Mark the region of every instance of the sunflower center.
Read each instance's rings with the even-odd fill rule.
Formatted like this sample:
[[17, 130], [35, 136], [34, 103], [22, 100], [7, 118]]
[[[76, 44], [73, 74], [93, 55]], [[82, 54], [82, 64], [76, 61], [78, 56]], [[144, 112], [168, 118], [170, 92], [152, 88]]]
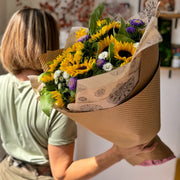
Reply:
[[86, 66], [82, 66], [77, 69], [79, 70], [83, 70], [88, 68]]
[[118, 52], [119, 56], [128, 58], [129, 57], [133, 56], [132, 55], [130, 52], [123, 50], [122, 50]]
[[[109, 37], [111, 35], [113, 35], [113, 28], [111, 28], [108, 33]], [[114, 28], [116, 34], [117, 33], [118, 33], [119, 28], [118, 30], [118, 28]]]
[[109, 46], [108, 46], [104, 48], [102, 52], [105, 51], [107, 51], [108, 53]]

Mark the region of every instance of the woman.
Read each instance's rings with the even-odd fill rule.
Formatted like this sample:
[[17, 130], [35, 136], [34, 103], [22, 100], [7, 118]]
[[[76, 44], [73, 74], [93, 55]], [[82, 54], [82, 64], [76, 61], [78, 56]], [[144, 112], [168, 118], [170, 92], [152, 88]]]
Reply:
[[8, 156], [0, 164], [0, 180], [39, 179], [53, 179], [57, 180], [66, 179], [87, 179], [92, 177], [119, 161], [125, 158], [141, 153], [145, 153], [153, 150], [155, 145], [145, 148], [145, 144], [127, 149], [121, 149], [115, 145], [105, 152], [97, 156], [76, 161], [73, 161], [74, 142], [76, 137], [76, 125], [71, 119], [53, 109], [49, 119], [41, 110], [40, 103], [38, 102], [28, 79], [28, 75], [39, 75], [42, 71], [41, 65], [38, 58], [40, 54], [44, 53], [48, 50], [55, 50], [59, 48], [59, 32], [57, 24], [53, 17], [45, 11], [41, 10], [28, 8], [20, 10], [13, 15], [8, 25], [2, 40], [1, 49], [1, 60], [4, 67], [9, 73], [5, 75], [0, 76], [0, 90], [1, 94], [0, 103], [0, 136], [2, 140], [2, 144]]

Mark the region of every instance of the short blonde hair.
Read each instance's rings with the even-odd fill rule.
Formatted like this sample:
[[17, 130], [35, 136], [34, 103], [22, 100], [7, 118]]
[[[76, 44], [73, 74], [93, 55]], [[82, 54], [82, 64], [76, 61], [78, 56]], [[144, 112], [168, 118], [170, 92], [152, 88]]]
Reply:
[[44, 53], [48, 50], [55, 50], [59, 48], [59, 30], [57, 22], [51, 15], [43, 10], [35, 9], [31, 8], [28, 8], [17, 11], [10, 20], [2, 39], [1, 46], [1, 60], [4, 67], [7, 71], [11, 73], [16, 74], [20, 73], [23, 69], [31, 69], [37, 71], [42, 72], [41, 65], [39, 61], [39, 56]]

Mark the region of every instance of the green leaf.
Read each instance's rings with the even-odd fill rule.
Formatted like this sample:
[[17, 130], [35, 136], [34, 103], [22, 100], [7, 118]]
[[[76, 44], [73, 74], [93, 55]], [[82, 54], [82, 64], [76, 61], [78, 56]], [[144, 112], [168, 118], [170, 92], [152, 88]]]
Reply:
[[115, 39], [119, 40], [117, 41], [125, 42], [129, 42], [129, 43], [133, 42], [134, 44], [135, 41], [123, 34], [116, 34]]
[[39, 75], [38, 78], [38, 82], [41, 82], [41, 80], [40, 80], [44, 74], [45, 73], [43, 73]]
[[114, 51], [113, 53], [114, 47], [114, 43], [110, 43], [109, 46], [108, 52], [109, 50], [108, 54], [109, 52], [109, 57], [111, 60], [114, 56]]
[[99, 45], [96, 41], [95, 43], [93, 43], [92, 47], [94, 51], [95, 49], [96, 55], [96, 60], [98, 57]]
[[89, 31], [91, 35], [95, 33], [97, 24], [97, 20], [99, 20], [101, 18], [103, 10], [104, 10], [104, 3], [101, 3], [93, 12], [91, 15], [89, 22]]
[[126, 34], [127, 33], [126, 30], [126, 24], [124, 20], [123, 19], [122, 17], [121, 19], [121, 24], [120, 28], [118, 32], [118, 34]]
[[72, 98], [74, 98], [76, 93], [75, 91], [70, 91], [70, 94]]
[[41, 94], [40, 99], [41, 107], [44, 113], [48, 116], [50, 116], [51, 109], [55, 101], [56, 100], [52, 98], [52, 94], [48, 91], [47, 92], [46, 88], [43, 88], [41, 92], [39, 93]]
[[105, 72], [103, 69], [98, 68], [96, 64], [93, 64], [92, 71], [93, 69], [93, 75], [96, 75], [101, 74]]

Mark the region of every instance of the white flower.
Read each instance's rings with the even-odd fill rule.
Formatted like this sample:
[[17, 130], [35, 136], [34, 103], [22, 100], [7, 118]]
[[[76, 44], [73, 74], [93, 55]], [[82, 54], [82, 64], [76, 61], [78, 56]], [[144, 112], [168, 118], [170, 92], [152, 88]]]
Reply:
[[61, 70], [58, 70], [54, 72], [54, 77], [53, 75], [54, 79], [56, 79], [60, 76], [61, 72]]
[[58, 90], [60, 90], [62, 86], [60, 82], [58, 85]]
[[60, 82], [63, 82], [64, 80], [63, 76], [60, 76], [59, 78]]
[[58, 78], [57, 78], [54, 80], [55, 84], [58, 84]]
[[114, 66], [110, 63], [105, 63], [107, 64], [104, 64], [102, 68], [103, 68], [104, 71], [111, 71], [113, 67]]
[[108, 53], [109, 52], [105, 51], [101, 53], [100, 53], [98, 57], [98, 59], [106, 59], [108, 57]]
[[137, 43], [134, 43], [134, 47], [137, 48], [139, 44], [139, 42], [135, 42]]
[[64, 79], [69, 79], [70, 75], [65, 71], [64, 70], [63, 75]]

